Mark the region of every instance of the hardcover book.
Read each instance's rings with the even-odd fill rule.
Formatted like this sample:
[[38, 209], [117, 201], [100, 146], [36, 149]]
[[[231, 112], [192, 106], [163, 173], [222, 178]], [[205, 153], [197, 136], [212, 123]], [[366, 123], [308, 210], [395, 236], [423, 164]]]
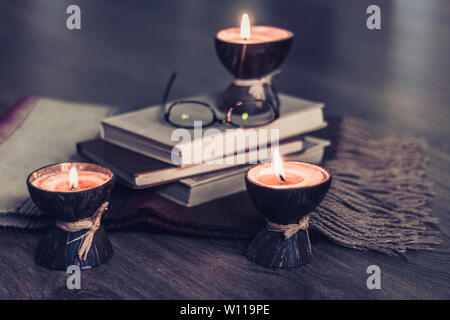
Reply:
[[[219, 133], [208, 135], [205, 139], [203, 135], [194, 134], [194, 129], [183, 129], [189, 131], [191, 139], [181, 142], [177, 139], [173, 139], [172, 134], [176, 128], [166, 122], [162, 117], [161, 107], [158, 105], [107, 118], [101, 122], [101, 137], [108, 142], [167, 163], [174, 164], [182, 167], [192, 165], [192, 156], [199, 153], [195, 150], [207, 150], [211, 144], [220, 145], [224, 147], [222, 155], [232, 154], [256, 148], [260, 142], [254, 139], [242, 139], [246, 142], [242, 145], [236, 144], [232, 151], [227, 148], [229, 139], [237, 139], [228, 135], [236, 135], [236, 130], [228, 130], [234, 127], [219, 123], [205, 129], [217, 129]], [[281, 93], [279, 97], [281, 105], [279, 119], [263, 127], [239, 130], [238, 135], [246, 135], [249, 129], [258, 132], [262, 129], [278, 129], [278, 136], [280, 140], [317, 130], [326, 126], [323, 116], [323, 103], [309, 101]], [[199, 100], [214, 106], [217, 99], [217, 95], [206, 95], [188, 98], [192, 100]], [[202, 161], [207, 162], [215, 159], [215, 155], [203, 155]], [[217, 143], [220, 139], [221, 144]], [[174, 163], [174, 154], [176, 159]]]
[[[188, 207], [194, 206], [239, 192], [245, 190], [243, 174], [249, 165], [242, 166], [203, 174], [188, 178], [183, 179], [157, 188], [157, 193], [166, 198]], [[330, 145], [330, 141], [310, 136], [304, 136], [303, 151], [288, 154], [283, 157], [286, 160], [294, 160], [318, 164], [322, 162], [325, 148]]]
[[[146, 188], [170, 182], [191, 176], [200, 174], [243, 165], [238, 163], [205, 163], [181, 167], [169, 164], [164, 162], [129, 150], [107, 142], [100, 139], [95, 139], [77, 143], [77, 149], [78, 153], [100, 164], [110, 167], [119, 177], [125, 184], [133, 188]], [[279, 147], [279, 151], [281, 155], [302, 151], [303, 141], [301, 136], [297, 136], [280, 141]], [[263, 153], [261, 149], [251, 150], [245, 153], [245, 164], [250, 160], [263, 161], [268, 160], [271, 156], [272, 152], [270, 146]]]

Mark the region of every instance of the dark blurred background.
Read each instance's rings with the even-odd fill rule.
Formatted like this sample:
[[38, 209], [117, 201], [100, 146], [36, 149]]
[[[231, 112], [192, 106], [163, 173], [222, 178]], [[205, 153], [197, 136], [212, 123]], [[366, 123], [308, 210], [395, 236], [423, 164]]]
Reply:
[[[69, 100], [130, 106], [148, 105], [158, 103], [170, 72], [176, 70], [179, 74], [172, 97], [180, 97], [224, 88], [232, 79], [217, 59], [212, 39], [219, 29], [238, 25], [242, 12], [248, 12], [253, 19], [253, 23], [277, 26], [293, 30], [296, 38], [290, 55], [282, 67], [283, 73], [274, 81], [279, 90], [302, 97], [326, 102], [326, 115], [343, 115], [363, 118], [390, 132], [423, 137], [440, 150], [449, 150], [449, 51], [450, 2], [446, 0], [367, 0], [229, 1], [194, 0], [184, 1], [126, 1], [6, 0], [0, 2], [0, 110], [4, 110], [22, 95], [41, 95]], [[66, 27], [66, 7], [75, 3], [81, 7], [82, 30], [69, 31]], [[367, 30], [366, 25], [366, 9], [372, 3], [381, 7], [381, 30]]]

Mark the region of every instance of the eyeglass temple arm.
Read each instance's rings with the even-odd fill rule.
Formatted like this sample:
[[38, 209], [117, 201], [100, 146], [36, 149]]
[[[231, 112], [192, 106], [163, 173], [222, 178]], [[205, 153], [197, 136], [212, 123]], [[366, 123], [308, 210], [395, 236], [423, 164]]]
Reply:
[[272, 90], [274, 95], [275, 103], [274, 108], [276, 117], [277, 119], [280, 115], [280, 104], [281, 104], [279, 99], [278, 92], [275, 87], [276, 86], [272, 86]]
[[176, 78], [177, 74], [176, 72], [173, 72], [170, 77], [166, 86], [161, 103], [161, 106], [164, 111], [168, 100], [168, 98], [169, 94], [172, 86]]

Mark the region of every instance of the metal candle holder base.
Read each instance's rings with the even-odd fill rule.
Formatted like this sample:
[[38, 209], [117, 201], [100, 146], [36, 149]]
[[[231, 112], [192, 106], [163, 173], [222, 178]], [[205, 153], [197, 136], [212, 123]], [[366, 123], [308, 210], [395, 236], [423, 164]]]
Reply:
[[[309, 218], [307, 215], [319, 205], [327, 193], [331, 184], [332, 177], [329, 173], [326, 180], [314, 186], [277, 189], [264, 186], [253, 182], [248, 176], [249, 171], [256, 166], [253, 166], [246, 171], [245, 176], [245, 182], [248, 193], [254, 205], [266, 218], [268, 222], [268, 226], [259, 232], [252, 241], [249, 246], [247, 253], [247, 258], [252, 261], [270, 268], [288, 268], [297, 267], [311, 262], [313, 257], [308, 232], [308, 224]], [[286, 237], [286, 232], [274, 231], [270, 228], [270, 224], [274, 224], [278, 226], [285, 227], [290, 226], [294, 228], [294, 232]]]
[[[102, 173], [108, 176], [109, 180], [100, 186], [80, 191], [68, 192], [49, 191], [36, 187], [32, 182], [41, 176], [61, 171], [61, 166], [68, 163], [62, 163], [43, 167], [30, 174], [26, 181], [31, 198], [38, 208], [52, 216], [62, 223], [76, 222], [88, 218], [92, 218], [108, 201], [115, 182], [115, 175], [108, 169], [98, 165], [86, 163], [76, 163], [82, 169]], [[111, 244], [106, 233], [99, 224], [94, 232], [91, 246], [86, 252], [86, 259], [80, 259], [79, 252], [88, 229], [78, 230], [74, 232], [66, 231], [55, 225], [47, 233], [39, 244], [35, 253], [35, 259], [38, 264], [47, 268], [61, 270], [66, 270], [69, 265], [77, 265], [82, 269], [89, 269], [104, 263], [110, 259], [113, 253]], [[101, 214], [97, 222], [100, 223]]]

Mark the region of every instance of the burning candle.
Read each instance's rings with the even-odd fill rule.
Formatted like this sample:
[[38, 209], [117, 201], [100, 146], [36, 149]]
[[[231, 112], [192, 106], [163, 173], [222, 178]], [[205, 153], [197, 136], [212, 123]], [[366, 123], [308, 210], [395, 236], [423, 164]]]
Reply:
[[320, 167], [312, 164], [292, 161], [284, 162], [282, 160], [277, 149], [275, 149], [272, 163], [263, 164], [253, 167], [248, 173], [248, 178], [253, 182], [260, 185], [271, 188], [297, 188], [308, 187], [320, 184], [329, 178], [329, 173]]
[[29, 175], [26, 182], [31, 198], [38, 208], [56, 220], [54, 225], [42, 240], [35, 253], [35, 259], [37, 263], [45, 267], [53, 269], [66, 270], [69, 265], [77, 265], [84, 269], [88, 269], [106, 262], [112, 255], [112, 247], [101, 224], [102, 217], [108, 208], [109, 200], [115, 181], [115, 175], [111, 170], [96, 164], [76, 162], [65, 162], [47, 166], [36, 170]]
[[[242, 15], [240, 27], [233, 27], [224, 29], [217, 32], [215, 39], [216, 52], [222, 64], [235, 78], [233, 82], [222, 95], [217, 106], [218, 110], [226, 114], [235, 106], [241, 106], [238, 112], [252, 116], [266, 110], [256, 103], [244, 103], [248, 101], [257, 100], [265, 102], [265, 106], [271, 105], [278, 109], [278, 102], [271, 84], [272, 77], [279, 72], [278, 68], [288, 55], [294, 36], [291, 31], [276, 27], [259, 25], [253, 26], [247, 13]], [[245, 126], [249, 121], [244, 120], [240, 126]]]
[[247, 191], [254, 205], [264, 216], [266, 220], [266, 227], [259, 232], [249, 246], [246, 256], [252, 261], [273, 268], [288, 268], [300, 266], [312, 261], [312, 251], [308, 233], [310, 212], [314, 210], [324, 198], [331, 184], [332, 176], [326, 169], [308, 163], [292, 161], [283, 162], [277, 149], [274, 154], [272, 163], [261, 164], [248, 168], [244, 176]]
[[293, 33], [291, 31], [280, 28], [269, 26], [251, 26], [250, 20], [248, 14], [244, 13], [241, 19], [241, 23], [240, 27], [233, 27], [221, 30], [217, 33], [216, 38], [223, 41], [231, 43], [244, 44], [258, 44], [279, 41], [285, 40], [293, 37]]
[[77, 192], [95, 188], [102, 185], [112, 178], [104, 173], [87, 170], [80, 168], [77, 169], [77, 165], [73, 163], [66, 163], [60, 165], [60, 171], [52, 172], [41, 175], [32, 181], [32, 184], [36, 187], [47, 191], [58, 192]]

